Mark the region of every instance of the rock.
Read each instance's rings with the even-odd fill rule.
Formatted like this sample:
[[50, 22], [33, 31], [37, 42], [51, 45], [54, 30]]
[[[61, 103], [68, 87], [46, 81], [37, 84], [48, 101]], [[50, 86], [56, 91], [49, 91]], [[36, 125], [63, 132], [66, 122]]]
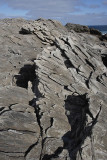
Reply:
[[105, 40], [107, 40], [107, 34], [103, 35], [102, 34], [102, 39]]
[[92, 28], [90, 28], [90, 34], [97, 35], [101, 36], [103, 34], [101, 32], [96, 29]]
[[[106, 106], [107, 102], [107, 42], [101, 42], [97, 35], [85, 34], [90, 32], [89, 28], [84, 26], [67, 25], [66, 27], [62, 26], [59, 22], [52, 20], [39, 19], [35, 21], [28, 21], [21, 19], [5, 19], [0, 21], [0, 31], [1, 35], [0, 40], [0, 78], [1, 82], [0, 87], [0, 153], [0, 160], [26, 160], [72, 160], [78, 160], [82, 159], [93, 160], [91, 159], [103, 160], [107, 159], [107, 154], [106, 156], [107, 148], [106, 135], [107, 129], [107, 110]], [[75, 31], [71, 30], [73, 27], [77, 29]]]
[[[106, 39], [106, 36], [102, 36], [102, 33], [98, 30], [93, 28], [90, 28], [88, 26], [79, 25], [79, 24], [72, 24], [72, 23], [67, 23], [65, 26], [70, 33], [71, 30], [74, 30], [75, 32], [77, 32], [77, 33], [88, 33], [88, 34], [96, 35], [99, 36], [100, 39], [102, 39], [103, 38], [103, 39]], [[104, 38], [105, 37], [105, 38]]]
[[75, 32], [82, 33], [80, 32], [85, 33], [83, 32], [89, 33], [90, 31], [89, 27], [87, 26], [85, 26], [77, 24], [68, 23], [64, 26], [68, 29], [68, 31], [74, 30]]
[[19, 33], [24, 34], [32, 34], [34, 30], [34, 28], [29, 24], [25, 25], [21, 28], [21, 29]]

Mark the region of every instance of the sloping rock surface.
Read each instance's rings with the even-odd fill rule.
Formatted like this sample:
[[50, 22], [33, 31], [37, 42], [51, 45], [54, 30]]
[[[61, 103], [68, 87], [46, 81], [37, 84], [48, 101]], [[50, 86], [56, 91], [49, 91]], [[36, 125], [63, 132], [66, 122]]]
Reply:
[[39, 19], [35, 21], [28, 21], [21, 19], [4, 19], [6, 20], [0, 20], [0, 78], [1, 82], [0, 87], [0, 160], [8, 160], [62, 160], [107, 160], [107, 139], [106, 141], [107, 133], [107, 106], [106, 108], [107, 100], [107, 42], [101, 42], [97, 36], [84, 33], [77, 33], [72, 30], [68, 31], [66, 27], [62, 26], [58, 21]]

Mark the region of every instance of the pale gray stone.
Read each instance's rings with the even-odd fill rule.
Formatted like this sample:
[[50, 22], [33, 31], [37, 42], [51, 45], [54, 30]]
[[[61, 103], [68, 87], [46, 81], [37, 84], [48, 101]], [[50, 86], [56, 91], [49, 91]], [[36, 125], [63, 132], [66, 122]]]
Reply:
[[82, 159], [93, 160], [103, 160], [107, 159], [107, 143], [106, 139], [107, 125], [107, 111], [106, 107], [107, 101], [107, 41], [102, 41], [95, 35], [91, 35], [89, 29], [84, 26], [75, 26], [79, 32], [81, 31], [86, 33], [77, 33], [69, 28], [65, 27], [55, 20], [51, 20], [39, 19], [35, 21], [20, 19], [5, 19], [0, 21], [0, 34], [1, 32], [0, 41], [0, 85], [0, 159], [3, 160], [52, 160], [56, 159], [59, 160], [78, 160]]

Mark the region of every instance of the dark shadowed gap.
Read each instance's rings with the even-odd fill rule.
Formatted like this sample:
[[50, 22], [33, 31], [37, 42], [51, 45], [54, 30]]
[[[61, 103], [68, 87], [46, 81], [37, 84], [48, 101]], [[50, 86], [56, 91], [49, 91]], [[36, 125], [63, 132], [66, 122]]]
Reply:
[[[81, 155], [82, 151], [82, 148], [81, 148], [84, 143], [85, 139], [89, 136], [90, 138], [92, 134], [92, 130], [94, 126], [97, 122], [98, 117], [101, 110], [101, 107], [100, 110], [94, 119], [93, 114], [92, 114], [89, 108], [89, 99], [87, 98], [87, 94], [83, 94], [85, 95], [80, 95], [76, 96], [72, 95], [69, 95], [65, 101], [65, 108], [67, 112], [68, 110], [68, 114], [66, 114], [68, 118], [68, 120], [71, 126], [71, 131], [67, 133], [63, 136], [64, 145], [64, 149], [65, 148], [68, 150], [71, 160], [76, 160], [77, 155], [78, 151]], [[92, 120], [90, 124], [87, 124], [88, 120], [88, 116], [86, 115], [88, 115], [90, 116]]]
[[106, 68], [107, 66], [107, 55], [105, 54], [104, 53], [101, 57], [104, 65], [105, 65]]
[[95, 71], [95, 68], [93, 64], [87, 59], [85, 59], [86, 63]]
[[36, 78], [35, 71], [35, 65], [26, 64], [28, 65], [23, 65], [25, 66], [21, 68], [19, 72], [19, 74], [14, 76], [16, 79], [16, 85], [20, 87], [25, 88], [27, 89], [28, 87], [28, 82], [29, 80], [32, 84], [35, 78]]
[[19, 34], [26, 35], [34, 33], [29, 29], [31, 28], [25, 29], [26, 28], [21, 28], [21, 31], [20, 29]]

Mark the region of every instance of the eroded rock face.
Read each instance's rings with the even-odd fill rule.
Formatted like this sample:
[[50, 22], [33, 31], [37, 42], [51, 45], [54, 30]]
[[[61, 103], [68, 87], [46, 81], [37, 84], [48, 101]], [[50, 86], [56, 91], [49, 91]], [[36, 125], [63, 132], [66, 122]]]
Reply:
[[99, 30], [86, 26], [77, 24], [67, 23], [65, 26], [69, 32], [70, 31], [73, 30], [78, 33], [85, 33], [98, 36], [100, 40], [104, 41], [107, 40], [106, 35], [102, 35], [102, 34]]
[[107, 65], [106, 61], [107, 57], [107, 42], [101, 42], [97, 37], [83, 33], [77, 33], [73, 31], [68, 32], [66, 28], [56, 21], [40, 19], [36, 21], [27, 21], [19, 19], [15, 20], [4, 20], [0, 21], [1, 26], [0, 51], [1, 60], [0, 67], [1, 72], [0, 75], [1, 82], [0, 92], [1, 90], [0, 101], [1, 105], [0, 110], [0, 121], [1, 125], [0, 134], [0, 158], [3, 160], [14, 160], [12, 159], [21, 160], [78, 160], [82, 159], [93, 160], [95, 159], [99, 160], [103, 160], [107, 159], [107, 148], [106, 135], [107, 127], [106, 123], [107, 119], [107, 111], [106, 107], [107, 99]]
[[80, 33], [83, 32], [81, 33], [87, 32], [85, 33], [90, 33], [90, 30], [88, 26], [85, 26], [77, 24], [68, 23], [64, 26], [68, 29], [68, 31], [74, 30], [76, 32]]
[[101, 36], [102, 35], [101, 32], [96, 29], [92, 28], [90, 28], [90, 34], [97, 35]]

